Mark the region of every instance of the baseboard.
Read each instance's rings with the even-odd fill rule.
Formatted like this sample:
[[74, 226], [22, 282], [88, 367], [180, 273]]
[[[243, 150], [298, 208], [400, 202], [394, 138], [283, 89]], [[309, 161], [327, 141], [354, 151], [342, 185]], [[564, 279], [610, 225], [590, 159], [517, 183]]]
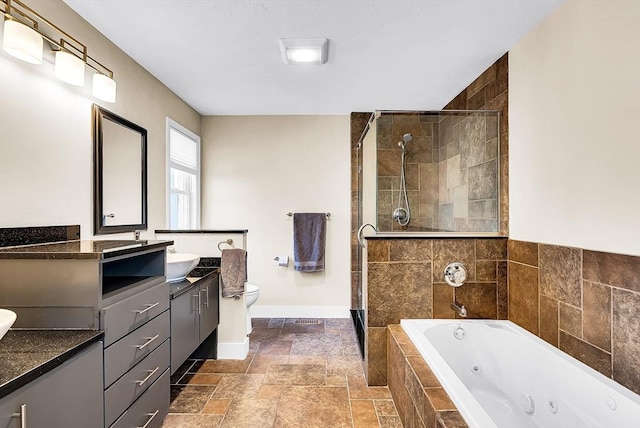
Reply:
[[254, 318], [351, 318], [349, 307], [345, 306], [258, 306], [254, 304], [250, 308], [251, 317]]
[[243, 360], [247, 357], [249, 349], [249, 338], [247, 337], [244, 342], [238, 343], [228, 343], [218, 342], [217, 351], [217, 359]]

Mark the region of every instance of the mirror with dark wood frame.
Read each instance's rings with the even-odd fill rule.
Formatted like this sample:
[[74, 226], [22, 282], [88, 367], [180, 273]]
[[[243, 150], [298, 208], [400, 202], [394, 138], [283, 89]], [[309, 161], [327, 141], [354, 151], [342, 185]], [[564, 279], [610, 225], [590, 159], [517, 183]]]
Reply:
[[95, 104], [93, 108], [94, 170], [94, 234], [97, 235], [126, 232], [147, 229], [147, 130]]

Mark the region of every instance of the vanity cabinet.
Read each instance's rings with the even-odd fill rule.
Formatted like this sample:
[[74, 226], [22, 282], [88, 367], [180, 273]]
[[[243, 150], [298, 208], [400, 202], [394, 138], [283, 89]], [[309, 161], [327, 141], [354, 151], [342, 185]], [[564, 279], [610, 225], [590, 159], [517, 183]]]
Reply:
[[102, 375], [103, 357], [102, 342], [97, 342], [62, 364], [8, 395], [0, 400], [0, 428], [82, 428], [99, 426], [103, 418]]
[[198, 347], [204, 341], [212, 334], [219, 324], [219, 273], [213, 273], [195, 283], [190, 287], [186, 287], [178, 294], [174, 295], [171, 302], [171, 375], [175, 372]]

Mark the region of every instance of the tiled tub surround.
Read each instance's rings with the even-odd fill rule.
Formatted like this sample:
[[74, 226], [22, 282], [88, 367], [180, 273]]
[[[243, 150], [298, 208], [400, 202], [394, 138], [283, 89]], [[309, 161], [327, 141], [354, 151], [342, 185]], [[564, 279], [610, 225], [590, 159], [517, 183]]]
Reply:
[[387, 326], [387, 364], [389, 368], [388, 379], [388, 387], [396, 405], [399, 416], [404, 426], [408, 428], [463, 428], [467, 425], [448, 395], [401, 326], [395, 324]]
[[[500, 319], [507, 319], [507, 242], [506, 238], [453, 238], [449, 239], [367, 238], [367, 289], [365, 307], [368, 313], [366, 342], [365, 371], [369, 385], [387, 385], [387, 325], [398, 324], [402, 318], [454, 318], [455, 314], [450, 305], [454, 300], [467, 307], [470, 317]], [[468, 280], [462, 287], [454, 288], [444, 283], [444, 270], [446, 265], [454, 261], [462, 262], [468, 270]]]
[[576, 248], [510, 240], [508, 246], [509, 298], [509, 319], [567, 353], [635, 392], [640, 394], [640, 257], [593, 251]]

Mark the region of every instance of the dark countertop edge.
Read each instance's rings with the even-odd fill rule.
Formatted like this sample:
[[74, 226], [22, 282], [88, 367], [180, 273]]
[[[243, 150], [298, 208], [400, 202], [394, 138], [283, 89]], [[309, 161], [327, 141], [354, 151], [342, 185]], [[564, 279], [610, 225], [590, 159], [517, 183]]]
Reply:
[[240, 234], [244, 234], [249, 233], [247, 229], [212, 230], [182, 230], [178, 229], [174, 230], [168, 229], [170, 230], [155, 230], [154, 233], [171, 234], [171, 233], [180, 234], [212, 234], [227, 233]]
[[[185, 287], [174, 291], [171, 290], [172, 283], [168, 283], [170, 286], [170, 299], [174, 299], [179, 296], [191, 290], [195, 287], [199, 286], [203, 281], [209, 277], [214, 274], [219, 274], [219, 269], [212, 269], [211, 272], [199, 278], [195, 281], [184, 286]], [[185, 280], [178, 282], [174, 283], [176, 286], [184, 283], [189, 281], [185, 279]]]
[[388, 235], [381, 234], [368, 236], [365, 236], [364, 239], [371, 240], [390, 240], [413, 239], [508, 239], [508, 236], [504, 235], [483, 235], [479, 234], [475, 235], [469, 234], [453, 235], [449, 236], [443, 233], [437, 233], [432, 233], [419, 235], [413, 234], [414, 235], [403, 236], [398, 234]]
[[[129, 254], [157, 249], [173, 245], [175, 241], [167, 240], [161, 240], [142, 246], [104, 252], [44, 252], [40, 251], [28, 252], [23, 251], [11, 252], [11, 247], [0, 252], [0, 259], [10, 260], [13, 259], [39, 259], [62, 260], [95, 260], [106, 259]], [[62, 242], [40, 244], [34, 244], [33, 247], [50, 244], [58, 244], [71, 241], [64, 241]], [[24, 246], [14, 248], [24, 248]]]
[[0, 400], [22, 387], [59, 366], [90, 346], [104, 338], [104, 331], [100, 330], [95, 330], [95, 335], [90, 337], [84, 341], [52, 358], [36, 367], [18, 376], [6, 383], [0, 386]]

